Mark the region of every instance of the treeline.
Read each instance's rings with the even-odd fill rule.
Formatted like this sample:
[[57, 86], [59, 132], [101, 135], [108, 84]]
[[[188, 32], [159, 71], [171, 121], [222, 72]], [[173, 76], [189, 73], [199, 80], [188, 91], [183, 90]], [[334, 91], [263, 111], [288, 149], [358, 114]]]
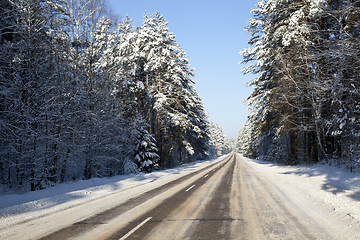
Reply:
[[145, 14], [142, 27], [133, 28], [128, 17], [119, 21], [109, 13], [107, 5], [101, 0], [21, 0], [5, 1], [0, 2], [0, 179], [2, 187], [23, 191], [42, 189], [59, 182], [98, 177], [105, 177], [139, 171], [147, 172], [157, 168], [167, 168], [198, 159], [204, 159], [216, 153], [215, 143], [210, 141], [210, 127], [202, 101], [194, 87], [194, 83], [191, 79], [194, 69], [190, 67], [186, 54], [180, 47], [167, 27], [168, 23], [159, 12], [149, 16]]
[[213, 145], [213, 151], [210, 153], [215, 156], [221, 156], [229, 153], [233, 151], [234, 149], [234, 140], [228, 138], [223, 131], [222, 126], [213, 122], [210, 122], [210, 142], [212, 147]]
[[359, 168], [360, 160], [360, 53], [360, 2], [353, 0], [312, 0], [308, 1], [292, 0], [271, 0], [260, 1], [252, 12], [255, 16], [250, 20], [246, 29], [252, 36], [248, 43], [253, 46], [240, 52], [244, 59], [243, 63], [251, 63], [242, 72], [258, 74], [256, 78], [248, 84], [255, 89], [246, 101], [251, 110], [245, 127], [239, 134], [237, 141], [237, 149], [246, 155], [289, 164], [308, 163], [314, 163], [322, 160], [328, 163], [347, 168], [352, 172]]

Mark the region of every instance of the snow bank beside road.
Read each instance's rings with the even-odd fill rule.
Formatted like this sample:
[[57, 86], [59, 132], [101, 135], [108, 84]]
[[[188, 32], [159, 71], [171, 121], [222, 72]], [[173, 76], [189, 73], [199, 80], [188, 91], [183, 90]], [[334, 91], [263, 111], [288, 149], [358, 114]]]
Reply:
[[311, 217], [318, 222], [326, 219], [324, 225], [328, 228], [338, 228], [342, 233], [343, 239], [360, 239], [360, 173], [351, 173], [335, 167], [331, 167], [320, 163], [312, 166], [285, 166], [258, 160], [243, 159], [249, 165], [271, 183], [283, 194]]
[[0, 196], [0, 228], [4, 226], [28, 219], [48, 214], [63, 209], [102, 197], [115, 192], [125, 190], [137, 186], [156, 181], [162, 181], [166, 182], [185, 175], [194, 171], [204, 168], [209, 165], [222, 160], [225, 156], [216, 160], [206, 161], [200, 161], [184, 165], [178, 168], [159, 171], [155, 171], [151, 173], [145, 174], [141, 173], [122, 176], [117, 176], [109, 178], [97, 178], [88, 180], [84, 180], [71, 183], [63, 183], [51, 188], [22, 194], [10, 194]]

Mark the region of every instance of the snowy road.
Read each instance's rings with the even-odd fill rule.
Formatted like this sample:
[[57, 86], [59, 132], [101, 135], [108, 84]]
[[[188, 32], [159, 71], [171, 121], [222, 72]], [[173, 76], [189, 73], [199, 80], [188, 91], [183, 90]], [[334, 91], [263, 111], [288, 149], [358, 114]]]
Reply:
[[[2, 220], [0, 226], [0, 239], [141, 239], [359, 239], [360, 227], [356, 210], [360, 208], [358, 201], [347, 202], [345, 197], [342, 203], [353, 206], [351, 214], [332, 211], [336, 202], [341, 198], [323, 197], [327, 193], [316, 189], [321, 178], [301, 176], [289, 172], [290, 168], [253, 162], [238, 155], [232, 154], [212, 162], [208, 162], [197, 167], [172, 173], [151, 181], [147, 181], [125, 189], [113, 190], [97, 197], [74, 200], [44, 209], [32, 215], [31, 211], [12, 217], [16, 220], [10, 221], [10, 216]], [[324, 201], [331, 200], [331, 209]], [[315, 189], [305, 189], [310, 186]]]

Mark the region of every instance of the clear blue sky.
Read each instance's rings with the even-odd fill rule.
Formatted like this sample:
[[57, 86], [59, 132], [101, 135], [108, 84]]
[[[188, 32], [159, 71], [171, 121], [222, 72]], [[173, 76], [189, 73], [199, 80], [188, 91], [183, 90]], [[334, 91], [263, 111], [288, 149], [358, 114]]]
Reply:
[[164, 0], [107, 0], [114, 12], [122, 18], [128, 15], [133, 21], [133, 25], [137, 27], [142, 25], [143, 16], [145, 11], [150, 15], [158, 10], [168, 22], [169, 30], [176, 35], [176, 40], [185, 51], [192, 67], [196, 68], [194, 80], [196, 89], [203, 100], [206, 111], [213, 122], [220, 124], [228, 137], [235, 139], [239, 131], [243, 126], [246, 120], [247, 113], [243, 100], [251, 93], [252, 89], [244, 86], [255, 77], [251, 75], [243, 75], [240, 71], [244, 66], [238, 64], [242, 59], [238, 53], [248, 46], [247, 41], [252, 37], [244, 29], [252, 15], [250, 11], [258, 1], [254, 0], [225, 0], [221, 1], [189, 0], [176, 1]]

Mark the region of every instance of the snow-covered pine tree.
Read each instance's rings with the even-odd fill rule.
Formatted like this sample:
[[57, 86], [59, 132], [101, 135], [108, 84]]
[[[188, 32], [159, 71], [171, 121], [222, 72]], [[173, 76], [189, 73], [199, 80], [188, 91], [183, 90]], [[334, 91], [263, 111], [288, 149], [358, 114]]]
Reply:
[[133, 160], [138, 166], [139, 170], [146, 173], [150, 172], [159, 168], [158, 162], [159, 160], [159, 156], [157, 153], [158, 150], [156, 146], [156, 141], [152, 134], [149, 133], [144, 126], [143, 126], [139, 122], [133, 131], [133, 136], [135, 136], [135, 146], [133, 152]]
[[[247, 48], [240, 52], [244, 59], [240, 64], [247, 64], [255, 61], [256, 63], [250, 65], [243, 70], [243, 74], [253, 73], [259, 76], [247, 84], [255, 89], [245, 101], [249, 108], [252, 112], [248, 119], [243, 131], [243, 134], [250, 135], [248, 139], [256, 142], [249, 142], [243, 141], [241, 145], [243, 149], [243, 153], [249, 156], [255, 156], [260, 153], [256, 148], [258, 143], [257, 138], [267, 134], [265, 130], [273, 128], [278, 126], [280, 121], [279, 116], [274, 114], [272, 97], [276, 92], [278, 85], [278, 80], [275, 74], [274, 66], [277, 52], [272, 49], [276, 49], [275, 43], [270, 41], [269, 37], [271, 13], [269, 9], [267, 1], [259, 1], [256, 8], [251, 11], [254, 15], [254, 18], [251, 18], [248, 25], [245, 29], [247, 31], [251, 34], [252, 38], [247, 42], [254, 47], [250, 48]], [[255, 134], [256, 138], [251, 135]]]
[[188, 129], [186, 135], [190, 143], [193, 147], [195, 152], [190, 160], [205, 159], [212, 156], [211, 152], [210, 139], [210, 124], [208, 118], [206, 114], [204, 105], [202, 101], [194, 87], [191, 92], [192, 92], [190, 104], [189, 102], [187, 106], [188, 117], [191, 124], [191, 129]]
[[187, 154], [193, 155], [194, 149], [186, 135], [194, 129], [198, 130], [188, 116], [193, 115], [190, 108], [200, 99], [194, 100], [197, 97], [193, 90], [193, 82], [190, 78], [193, 74], [184, 51], [179, 46], [175, 40], [175, 36], [168, 30], [167, 23], [161, 13], [157, 12], [149, 17], [145, 13], [144, 20], [144, 25], [136, 30], [142, 43], [139, 46], [140, 55], [144, 58], [145, 86], [149, 101], [149, 106], [155, 111], [149, 110], [148, 116], [150, 127], [154, 130], [161, 158], [160, 166], [169, 167], [174, 166], [180, 163], [177, 159], [182, 158], [182, 153], [177, 150], [177, 156], [173, 156], [174, 150], [178, 148], [186, 150]]
[[236, 147], [236, 152], [240, 153], [247, 157], [254, 158], [258, 157], [258, 153], [257, 149], [258, 149], [256, 138], [257, 140], [257, 137], [255, 133], [256, 127], [253, 125], [257, 122], [251, 119], [251, 114], [250, 114], [242, 129], [240, 130], [236, 139], [236, 144], [235, 149]]
[[330, 163], [339, 166], [344, 166], [353, 172], [359, 165], [360, 146], [359, 142], [360, 131], [359, 104], [360, 100], [359, 83], [359, 60], [358, 56], [360, 48], [359, 46], [360, 30], [358, 26], [360, 9], [359, 3], [355, 1], [329, 1], [323, 14], [317, 17], [322, 21], [318, 21], [322, 31], [322, 48], [315, 57], [323, 59], [323, 70], [322, 77], [328, 82], [324, 107], [323, 113], [325, 133], [324, 140], [324, 149], [329, 156], [333, 159]]
[[[347, 130], [341, 131], [339, 127], [345, 127], [349, 122], [352, 129], [357, 129], [355, 125], [357, 121], [356, 117], [347, 117], [356, 115], [357, 89], [355, 82], [349, 79], [356, 79], [353, 68], [344, 62], [356, 62], [353, 53], [358, 52], [356, 46], [351, 43], [357, 36], [358, 30], [353, 20], [358, 19], [354, 14], [359, 8], [350, 1], [286, 1], [275, 0], [271, 1], [262, 1], [257, 4], [257, 9], [253, 10], [255, 17], [250, 20], [247, 30], [254, 36], [248, 43], [255, 47], [243, 51], [244, 63], [251, 61], [257, 62], [244, 70], [244, 72], [260, 73], [259, 77], [250, 83], [255, 89], [248, 99], [253, 112], [252, 120], [256, 122], [255, 129], [260, 155], [269, 157], [280, 148], [289, 153], [287, 163], [310, 162], [316, 162], [320, 158], [328, 160], [328, 156], [341, 154], [345, 146], [354, 146], [356, 137]], [[353, 102], [348, 104], [348, 110], [340, 106], [349, 99]], [[344, 144], [347, 135], [352, 139], [348, 144]], [[349, 159], [351, 167], [355, 161]], [[340, 134], [344, 132], [344, 139]]]
[[220, 156], [231, 152], [233, 150], [232, 148], [232, 144], [230, 144], [230, 141], [224, 133], [222, 128], [220, 125], [213, 122], [210, 122], [210, 144], [214, 147], [216, 152], [215, 153], [216, 156]]
[[166, 115], [165, 117], [166, 112], [164, 106], [166, 103], [165, 95], [163, 95], [163, 88], [165, 83], [164, 74], [164, 69], [169, 61], [170, 49], [174, 44], [174, 36], [170, 36], [164, 17], [157, 12], [149, 17], [146, 13], [144, 15], [143, 26], [137, 29], [139, 39], [143, 39], [139, 45], [139, 51], [144, 60], [144, 70], [146, 74], [144, 80], [148, 102], [147, 109], [149, 116], [148, 115], [150, 130], [151, 132], [155, 133], [161, 161], [160, 165], [164, 166], [168, 165], [168, 158], [166, 155], [166, 147], [168, 136], [167, 137]]

